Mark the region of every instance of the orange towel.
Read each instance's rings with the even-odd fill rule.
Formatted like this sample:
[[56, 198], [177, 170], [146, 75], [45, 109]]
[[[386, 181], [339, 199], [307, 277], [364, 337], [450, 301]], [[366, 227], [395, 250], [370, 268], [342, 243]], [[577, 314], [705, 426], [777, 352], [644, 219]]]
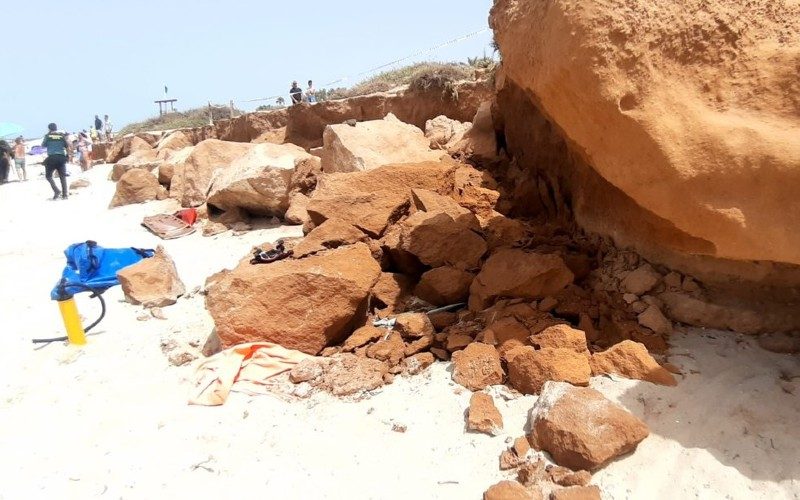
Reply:
[[288, 349], [276, 344], [264, 342], [241, 344], [228, 349], [208, 358], [197, 367], [195, 377], [195, 385], [192, 389], [189, 399], [189, 404], [212, 406], [223, 404], [235, 383], [240, 382], [255, 384], [264, 384], [268, 379], [290, 370], [301, 361], [312, 356], [301, 352]]

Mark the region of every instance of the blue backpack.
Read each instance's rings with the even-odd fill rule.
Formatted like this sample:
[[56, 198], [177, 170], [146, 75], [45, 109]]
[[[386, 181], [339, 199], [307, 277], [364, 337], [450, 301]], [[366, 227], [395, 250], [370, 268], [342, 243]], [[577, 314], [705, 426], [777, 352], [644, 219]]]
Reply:
[[102, 247], [92, 240], [81, 243], [72, 244], [64, 252], [67, 260], [67, 264], [62, 273], [62, 277], [51, 292], [51, 299], [58, 300], [64, 290], [69, 295], [89, 290], [87, 288], [100, 292], [119, 284], [116, 274], [121, 269], [153, 256], [155, 252], [151, 249], [125, 248], [110, 249]]

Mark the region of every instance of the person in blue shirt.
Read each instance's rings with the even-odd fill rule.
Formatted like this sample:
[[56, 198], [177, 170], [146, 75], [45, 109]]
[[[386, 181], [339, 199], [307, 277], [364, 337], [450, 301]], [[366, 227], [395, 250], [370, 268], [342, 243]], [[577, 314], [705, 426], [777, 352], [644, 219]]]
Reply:
[[[71, 147], [66, 138], [66, 134], [57, 130], [57, 125], [51, 122], [48, 126], [48, 133], [43, 137], [42, 146], [46, 148], [48, 157], [44, 160], [45, 170], [45, 176], [50, 184], [54, 193], [53, 200], [58, 199], [59, 195], [63, 199], [67, 199], [68, 195], [67, 182], [66, 178], [67, 174], [66, 170], [67, 156], [71, 151]], [[58, 172], [62, 190], [60, 192], [52, 178], [55, 171]]]

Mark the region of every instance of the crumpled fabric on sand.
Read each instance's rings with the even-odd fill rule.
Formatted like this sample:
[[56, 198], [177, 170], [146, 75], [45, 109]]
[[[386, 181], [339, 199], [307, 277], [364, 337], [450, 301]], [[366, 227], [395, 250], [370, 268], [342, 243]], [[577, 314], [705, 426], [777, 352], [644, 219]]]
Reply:
[[287, 349], [277, 344], [263, 342], [241, 344], [225, 350], [205, 360], [197, 367], [195, 375], [195, 384], [190, 393], [189, 404], [212, 406], [224, 404], [235, 383], [250, 386], [263, 385], [270, 379], [293, 368], [296, 364], [312, 356], [299, 351]]

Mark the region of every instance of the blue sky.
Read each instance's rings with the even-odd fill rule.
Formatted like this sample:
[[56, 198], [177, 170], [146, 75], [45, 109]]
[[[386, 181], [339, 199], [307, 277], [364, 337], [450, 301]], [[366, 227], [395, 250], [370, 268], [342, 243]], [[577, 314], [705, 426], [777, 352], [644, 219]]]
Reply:
[[[3, 49], [6, 71], [0, 87], [0, 121], [16, 122], [26, 127], [26, 138], [43, 134], [48, 122], [55, 121], [64, 130], [88, 128], [95, 114], [109, 114], [117, 130], [126, 123], [158, 114], [153, 100], [162, 96], [165, 83], [181, 110], [209, 102], [226, 103], [231, 99], [244, 109], [254, 109], [259, 103], [245, 104], [240, 101], [287, 92], [292, 80], [314, 80], [317, 87], [344, 76], [354, 76], [344, 86], [358, 82], [358, 73], [485, 27], [492, 0], [407, 0], [403, 2], [319, 1], [276, 2], [248, 0], [142, 0], [135, 2], [80, 0], [70, 2], [43, 0], [17, 3], [4, 10]], [[464, 61], [467, 57], [491, 53], [489, 31], [414, 60]], [[20, 53], [20, 60], [13, 60], [12, 52]]]

